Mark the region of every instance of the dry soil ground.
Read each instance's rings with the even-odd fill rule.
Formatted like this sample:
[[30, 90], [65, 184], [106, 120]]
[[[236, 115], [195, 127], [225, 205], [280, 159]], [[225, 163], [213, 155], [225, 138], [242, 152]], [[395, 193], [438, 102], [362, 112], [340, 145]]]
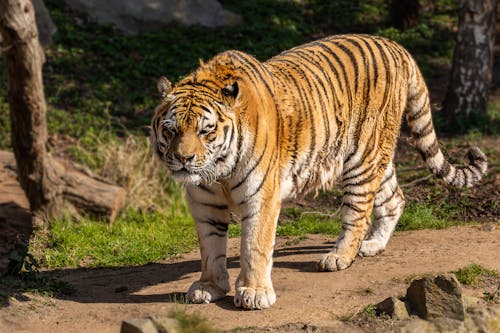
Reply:
[[[488, 232], [479, 226], [468, 226], [439, 230], [426, 230], [396, 233], [385, 252], [374, 258], [358, 258], [350, 269], [333, 273], [320, 273], [315, 270], [315, 262], [319, 255], [332, 246], [334, 240], [323, 236], [311, 236], [294, 245], [286, 245], [286, 239], [280, 239], [276, 247], [273, 280], [278, 297], [276, 305], [271, 309], [259, 311], [244, 311], [233, 308], [231, 292], [225, 299], [214, 304], [195, 305], [179, 303], [190, 284], [199, 277], [199, 256], [197, 252], [189, 253], [180, 260], [157, 263], [139, 267], [112, 269], [68, 269], [49, 273], [70, 283], [77, 289], [76, 293], [64, 299], [26, 296], [12, 302], [9, 307], [0, 309], [0, 332], [118, 332], [122, 319], [155, 315], [165, 315], [174, 307], [184, 307], [190, 312], [198, 312], [220, 329], [254, 326], [263, 327], [298, 322], [317, 324], [360, 311], [368, 304], [378, 302], [389, 296], [404, 294], [408, 285], [406, 279], [416, 274], [452, 271], [471, 263], [475, 263], [500, 271], [500, 227]], [[229, 265], [232, 284], [238, 273], [238, 239], [231, 239], [229, 249]], [[484, 289], [468, 289], [466, 293], [481, 297]]]

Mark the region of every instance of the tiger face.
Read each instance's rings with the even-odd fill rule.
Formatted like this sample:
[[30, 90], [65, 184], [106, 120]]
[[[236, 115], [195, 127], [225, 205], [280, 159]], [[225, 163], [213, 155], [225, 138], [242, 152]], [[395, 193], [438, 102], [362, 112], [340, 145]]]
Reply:
[[214, 87], [215, 81], [197, 81], [196, 89], [193, 88], [192, 80], [196, 80], [196, 76], [185, 79], [172, 89], [168, 80], [164, 77], [159, 80], [158, 87], [162, 97], [162, 101], [156, 110], [152, 123], [152, 132], [151, 139], [156, 153], [169, 169], [174, 179], [187, 184], [210, 184], [223, 176], [230, 167], [233, 159], [234, 140], [236, 129], [233, 125], [235, 114], [233, 108], [235, 99], [238, 93], [238, 88], [236, 83]]

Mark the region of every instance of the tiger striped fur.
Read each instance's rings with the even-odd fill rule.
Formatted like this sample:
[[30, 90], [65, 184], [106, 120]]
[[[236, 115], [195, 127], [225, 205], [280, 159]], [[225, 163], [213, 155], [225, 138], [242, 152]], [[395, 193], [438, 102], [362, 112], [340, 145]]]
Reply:
[[219, 54], [172, 87], [166, 78], [160, 79], [159, 88], [163, 96], [152, 120], [152, 141], [156, 153], [165, 162], [173, 177], [185, 183], [189, 203], [199, 237], [202, 267], [201, 278], [190, 287], [187, 296], [194, 303], [210, 302], [222, 298], [230, 289], [226, 264], [227, 229], [231, 221], [238, 220], [242, 226], [240, 257], [241, 270], [236, 282], [235, 306], [251, 309], [268, 308], [276, 299], [271, 279], [272, 258], [276, 226], [282, 200], [333, 186], [337, 182], [342, 183], [343, 201], [341, 209], [342, 230], [334, 248], [318, 260], [319, 271], [335, 271], [349, 267], [357, 255], [372, 256], [384, 250], [404, 207], [403, 194], [396, 179], [393, 155], [404, 113], [417, 147], [433, 173], [455, 187], [470, 186], [480, 180], [487, 167], [486, 156], [476, 147], [468, 152], [469, 165], [454, 167], [444, 157], [439, 147], [433, 126], [427, 89], [417, 65], [408, 52], [396, 43], [380, 37], [361, 35], [339, 35], [312, 42], [284, 52], [263, 63], [243, 52], [229, 51]]

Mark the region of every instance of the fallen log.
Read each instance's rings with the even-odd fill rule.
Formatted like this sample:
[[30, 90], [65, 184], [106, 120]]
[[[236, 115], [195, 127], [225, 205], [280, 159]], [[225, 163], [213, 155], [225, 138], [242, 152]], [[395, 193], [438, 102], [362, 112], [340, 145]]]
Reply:
[[[85, 169], [67, 160], [52, 158], [52, 166], [55, 170], [55, 175], [59, 178], [55, 182], [59, 184], [59, 189], [62, 193], [63, 200], [75, 207], [78, 211], [108, 222], [112, 222], [123, 205], [126, 197], [126, 192], [124, 188], [120, 187], [101, 177], [84, 170]], [[3, 163], [5, 167], [13, 171], [17, 172], [14, 154], [0, 150], [0, 163]], [[0, 180], [0, 187], [2, 183]]]

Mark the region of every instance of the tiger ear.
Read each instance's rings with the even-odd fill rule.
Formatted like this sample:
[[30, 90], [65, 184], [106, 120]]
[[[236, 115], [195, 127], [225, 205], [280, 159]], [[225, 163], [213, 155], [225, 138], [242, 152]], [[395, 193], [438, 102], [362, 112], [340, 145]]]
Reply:
[[162, 76], [159, 80], [157, 84], [157, 88], [161, 96], [161, 98], [165, 98], [168, 94], [170, 91], [172, 87], [171, 83], [166, 77]]
[[205, 64], [203, 60], [204, 59], [199, 58], [199, 63], [200, 67], [203, 67]]

